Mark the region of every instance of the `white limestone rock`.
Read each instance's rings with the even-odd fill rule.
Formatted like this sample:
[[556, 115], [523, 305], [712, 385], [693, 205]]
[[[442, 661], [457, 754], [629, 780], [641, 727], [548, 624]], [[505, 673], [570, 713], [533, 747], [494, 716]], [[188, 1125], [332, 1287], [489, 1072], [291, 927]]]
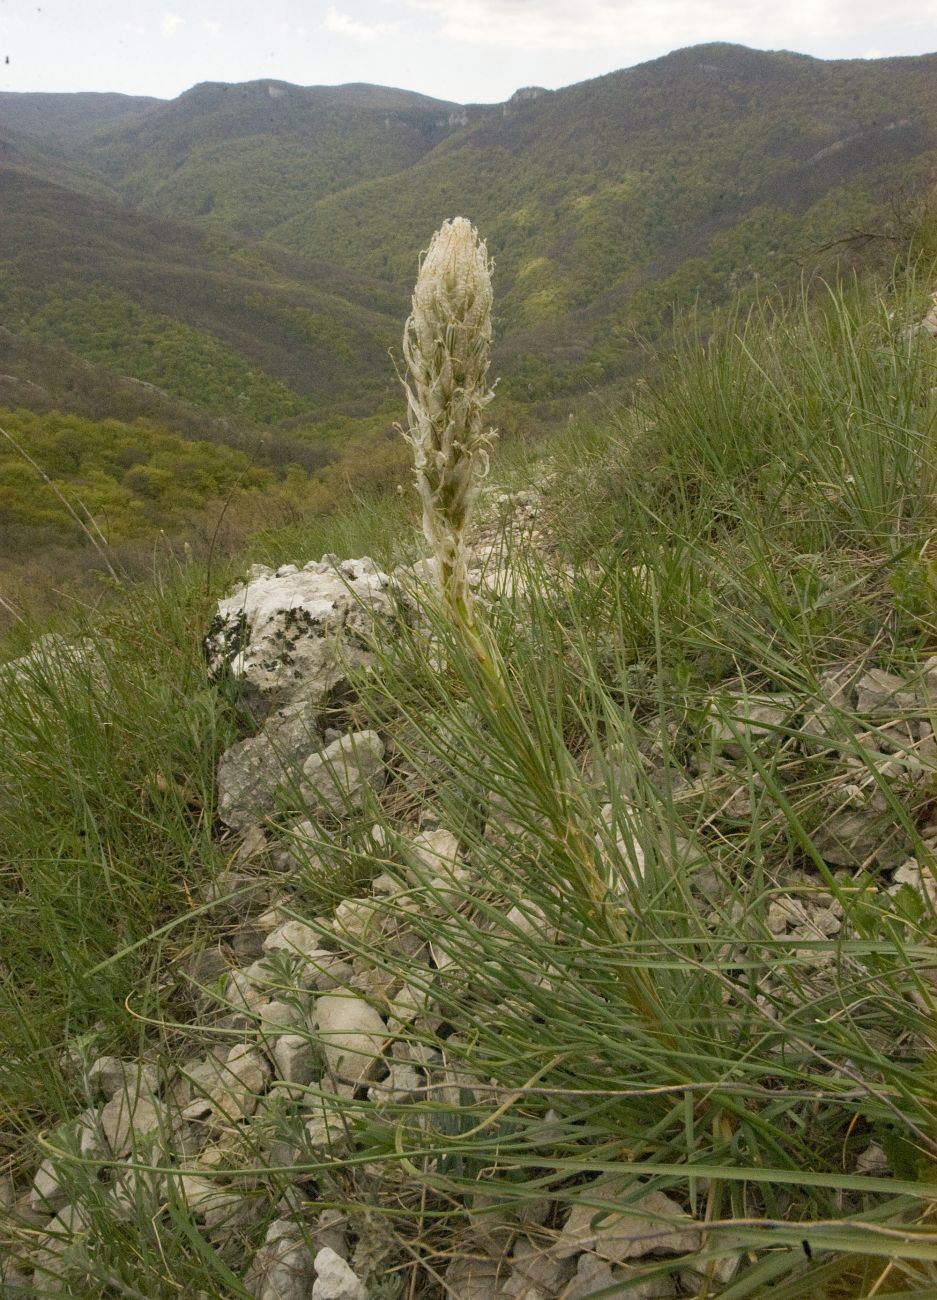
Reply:
[[388, 1004], [388, 1029], [397, 1034], [419, 1017], [427, 1013], [431, 1006], [431, 996], [428, 990], [411, 983], [405, 983], [394, 995]]
[[252, 1018], [267, 999], [265, 995], [245, 969], [233, 968], [226, 976], [223, 989], [223, 1001], [234, 1011], [248, 1013]]
[[516, 1300], [551, 1300], [550, 1294], [543, 1290], [530, 1280], [518, 1275], [513, 1275], [501, 1286], [501, 1295], [509, 1296]]
[[234, 1045], [227, 1054], [220, 1085], [213, 1091], [213, 1099], [219, 1109], [235, 1110], [235, 1118], [252, 1114], [271, 1077], [271, 1067], [261, 1052], [251, 1044], [246, 1042]]
[[322, 828], [309, 819], [302, 818], [286, 826], [281, 830], [278, 842], [271, 855], [277, 869], [286, 872], [311, 869], [318, 870], [326, 869], [326, 865], [321, 855], [321, 848], [324, 838]]
[[134, 1061], [124, 1061], [112, 1056], [102, 1056], [95, 1059], [88, 1068], [86, 1078], [89, 1091], [95, 1095], [100, 1095], [109, 1100], [119, 1091], [127, 1091], [134, 1092], [144, 1090], [155, 1092], [158, 1085], [157, 1071], [154, 1066]]
[[[624, 1178], [597, 1179], [580, 1190], [581, 1204], [573, 1204], [554, 1250], [560, 1260], [588, 1250], [614, 1265], [651, 1253], [682, 1254], [701, 1249], [701, 1236], [697, 1226], [670, 1197], [659, 1191], [652, 1191], [633, 1199], [634, 1181]], [[601, 1208], [595, 1203], [599, 1202], [622, 1203], [621, 1213]]]
[[68, 1202], [68, 1194], [60, 1184], [55, 1166], [51, 1159], [47, 1158], [40, 1164], [33, 1181], [27, 1200], [28, 1207], [35, 1212], [53, 1215]]
[[259, 1007], [257, 1011], [260, 1032], [265, 1038], [274, 1039], [280, 1035], [293, 1033], [304, 1024], [306, 1016], [303, 1008], [291, 1002], [272, 1000]]
[[386, 774], [383, 762], [384, 745], [376, 731], [368, 730], [347, 734], [308, 758], [303, 765], [302, 797], [312, 806], [321, 808], [340, 817], [350, 808], [359, 807], [368, 788], [378, 791], [383, 787]]
[[608, 1263], [591, 1254], [585, 1253], [579, 1256], [576, 1275], [571, 1284], [564, 1293], [564, 1300], [584, 1300], [612, 1288], [615, 1284], [615, 1277]]
[[387, 913], [381, 903], [374, 899], [345, 899], [336, 907], [333, 925], [333, 930], [339, 940], [350, 939], [354, 941], [369, 939], [373, 940], [379, 936], [382, 925]]
[[784, 739], [776, 730], [789, 722], [797, 704], [794, 696], [783, 694], [755, 694], [740, 690], [721, 693], [712, 697], [709, 707], [711, 722], [711, 739], [718, 751], [736, 760], [744, 756], [746, 747], [766, 744], [774, 740], [780, 745]]
[[349, 1226], [349, 1215], [333, 1207], [322, 1211], [316, 1218], [312, 1234], [317, 1251], [329, 1246], [343, 1259], [348, 1260], [350, 1253], [347, 1234]]
[[503, 1288], [499, 1279], [503, 1272], [498, 1260], [493, 1258], [473, 1256], [469, 1258], [454, 1258], [445, 1272], [445, 1287], [448, 1300], [492, 1300], [509, 1295]]
[[313, 1080], [317, 1071], [318, 1057], [315, 1045], [306, 1034], [286, 1034], [277, 1038], [272, 1047], [272, 1054], [278, 1079], [290, 1084], [305, 1085]]
[[98, 685], [106, 681], [106, 670], [99, 647], [91, 637], [72, 642], [54, 632], [38, 637], [27, 654], [0, 666], [0, 686], [11, 680], [26, 684], [47, 682], [50, 678], [60, 683], [64, 679], [73, 679], [78, 682], [92, 678]]
[[168, 1128], [168, 1121], [156, 1099], [148, 1092], [134, 1093], [118, 1091], [103, 1108], [100, 1114], [100, 1129], [112, 1154], [120, 1157], [129, 1155], [143, 1139], [157, 1135]]
[[273, 1221], [268, 1227], [264, 1243], [255, 1256], [245, 1280], [245, 1287], [254, 1300], [308, 1300], [315, 1275], [313, 1257], [296, 1224], [288, 1219], [281, 1218]]
[[314, 1265], [317, 1276], [312, 1292], [312, 1300], [367, 1300], [367, 1288], [350, 1267], [334, 1250], [326, 1246], [316, 1253]]
[[213, 1127], [231, 1126], [254, 1114], [262, 1094], [269, 1083], [272, 1071], [265, 1057], [252, 1043], [242, 1042], [231, 1047], [223, 1060], [212, 1054], [185, 1069], [193, 1098], [181, 1113], [184, 1119]]
[[302, 765], [319, 746], [321, 739], [317, 724], [319, 716], [319, 702], [301, 699], [280, 707], [270, 714], [260, 732], [229, 747], [220, 758], [218, 769], [218, 815], [229, 827], [245, 831], [276, 810], [278, 792], [296, 789], [301, 778]]
[[937, 909], [937, 868], [930, 866], [921, 867], [916, 858], [910, 858], [897, 869], [892, 878], [893, 883], [888, 892], [892, 895], [898, 893], [903, 886], [907, 886], [919, 893], [927, 906], [932, 909]]
[[347, 984], [353, 975], [353, 968], [340, 954], [325, 946], [318, 930], [301, 921], [295, 920], [286, 922], [270, 934], [263, 943], [267, 954], [284, 953], [296, 956], [299, 960], [293, 979], [297, 987], [314, 988], [322, 992], [327, 992]]
[[370, 663], [368, 647], [377, 621], [391, 621], [394, 607], [388, 593], [390, 579], [368, 558], [340, 561], [328, 556], [295, 572], [295, 566], [284, 566], [274, 574], [268, 569], [255, 570], [245, 583], [220, 602], [205, 643], [211, 671], [227, 670], [263, 697], [299, 698], [322, 703], [350, 668]]
[[303, 1110], [310, 1112], [304, 1126], [304, 1138], [306, 1147], [314, 1156], [326, 1152], [333, 1156], [341, 1155], [346, 1151], [349, 1143], [349, 1130], [336, 1105], [332, 1105], [322, 1097], [312, 1097], [307, 1100]]
[[247, 1218], [248, 1198], [237, 1188], [226, 1185], [217, 1178], [187, 1172], [175, 1180], [176, 1189], [193, 1215], [202, 1222], [209, 1231], [233, 1227]]
[[807, 708], [801, 723], [801, 732], [819, 739], [846, 744], [853, 733], [848, 718], [840, 715], [852, 713], [855, 693], [855, 685], [859, 671], [854, 663], [847, 662], [832, 666], [819, 677], [816, 702]]
[[[572, 1261], [558, 1261], [552, 1250], [551, 1238], [538, 1239], [522, 1234], [515, 1242], [511, 1253], [512, 1284], [523, 1282], [551, 1296], [561, 1291], [572, 1273]], [[511, 1291], [509, 1286], [504, 1288], [520, 1297], [525, 1293], [521, 1290]]]
[[554, 943], [558, 935], [557, 928], [549, 924], [544, 910], [537, 904], [530, 900], [525, 899], [511, 907], [505, 919], [504, 929], [508, 935], [515, 937], [519, 934], [535, 942]]
[[322, 941], [321, 932], [303, 920], [293, 918], [284, 922], [269, 934], [264, 941], [264, 953], [291, 953], [311, 961], [316, 961], [320, 956], [336, 956]]
[[88, 1229], [88, 1213], [79, 1206], [69, 1203], [60, 1209], [36, 1241], [36, 1249], [33, 1255], [33, 1287], [28, 1294], [43, 1298], [66, 1293], [75, 1294], [68, 1285], [70, 1269], [70, 1255]]
[[374, 1008], [362, 998], [348, 994], [324, 994], [316, 1000], [315, 1021], [320, 1043], [329, 1071], [334, 1078], [353, 1084], [357, 1084], [371, 1077], [382, 1055], [388, 1034], [384, 1021]]
[[320, 932], [314, 927], [299, 919], [290, 919], [285, 921], [269, 934], [263, 942], [263, 950], [268, 953], [284, 952], [302, 957], [308, 961], [317, 962], [320, 958], [335, 957], [334, 953], [324, 945]]
[[[625, 802], [603, 804], [601, 810], [601, 817], [606, 830], [597, 834], [595, 841], [609, 869], [614, 872], [617, 898], [620, 904], [626, 907], [631, 907], [631, 895], [640, 885], [646, 875], [646, 854], [639, 837], [643, 830], [640, 814]], [[614, 836], [614, 849], [610, 842]]]
[[871, 669], [856, 682], [857, 700], [857, 710], [860, 714], [876, 716], [914, 713], [920, 706], [917, 693], [904, 678], [880, 669]]
[[858, 1155], [856, 1162], [856, 1174], [878, 1177], [887, 1176], [890, 1172], [890, 1166], [888, 1158], [884, 1150], [880, 1144], [871, 1141], [867, 1148]]
[[875, 863], [887, 871], [900, 864], [908, 854], [910, 843], [908, 833], [893, 814], [884, 797], [877, 788], [846, 783], [830, 799], [830, 806], [821, 824], [813, 833], [814, 846], [827, 863], [837, 866], [865, 867]]
[[371, 1087], [368, 1094], [370, 1102], [398, 1104], [414, 1100], [425, 1092], [425, 1080], [423, 1075], [407, 1061], [394, 1061], [390, 1064], [387, 1078]]
[[[585, 1253], [579, 1256], [576, 1275], [568, 1288], [562, 1292], [563, 1300], [582, 1300], [605, 1293], [612, 1287], [617, 1300], [670, 1300], [677, 1294], [674, 1282], [668, 1275], [643, 1281], [633, 1281], [633, 1273], [642, 1271], [626, 1266], [610, 1267], [607, 1262], [590, 1253]], [[698, 1294], [698, 1283], [692, 1290], [688, 1287], [687, 1294]]]
[[455, 835], [447, 829], [442, 827], [434, 830], [424, 830], [417, 834], [407, 847], [408, 856], [419, 873], [419, 879], [453, 875], [459, 859], [459, 843]]

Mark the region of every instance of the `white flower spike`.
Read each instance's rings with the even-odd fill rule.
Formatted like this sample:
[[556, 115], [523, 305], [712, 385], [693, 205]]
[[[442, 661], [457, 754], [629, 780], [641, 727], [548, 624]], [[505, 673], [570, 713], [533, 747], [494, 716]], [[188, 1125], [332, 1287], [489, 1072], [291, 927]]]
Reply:
[[407, 371], [408, 428], [403, 433], [413, 449], [416, 486], [423, 506], [423, 531], [434, 553], [441, 595], [450, 617], [468, 630], [474, 622], [467, 578], [465, 538], [480, 480], [485, 475], [494, 431], [483, 426], [483, 411], [495, 394], [488, 384], [490, 357], [492, 292], [491, 267], [485, 244], [467, 219], [458, 216], [438, 229], [422, 262], [402, 342]]

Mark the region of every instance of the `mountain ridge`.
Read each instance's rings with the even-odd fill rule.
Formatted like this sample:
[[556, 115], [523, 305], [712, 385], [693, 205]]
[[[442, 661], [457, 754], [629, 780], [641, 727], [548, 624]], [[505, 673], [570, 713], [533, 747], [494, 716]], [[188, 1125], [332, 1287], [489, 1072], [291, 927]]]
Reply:
[[[339, 377], [327, 375], [322, 398], [390, 396], [394, 381], [385, 354], [401, 323], [420, 248], [445, 217], [464, 212], [478, 225], [498, 266], [497, 362], [506, 393], [522, 401], [548, 399], [628, 378], [637, 361], [628, 339], [666, 330], [672, 302], [698, 301], [704, 315], [739, 290], [754, 296], [762, 279], [793, 285], [815, 250], [858, 228], [875, 228], [891, 193], [937, 176], [937, 109], [932, 92], [937, 55], [826, 61], [787, 51], [761, 51], [717, 41], [687, 48], [554, 91], [523, 87], [503, 104], [462, 105], [371, 83], [302, 87], [268, 78], [243, 83], [201, 82], [173, 100], [78, 96], [77, 118], [65, 96], [39, 96], [45, 135], [6, 130], [8, 176], [25, 170], [48, 184], [60, 168], [60, 214], [50, 213], [49, 190], [39, 188], [49, 258], [61, 244], [88, 288], [115, 290], [171, 315], [177, 294], [197, 325], [305, 391], [296, 338], [285, 362], [281, 325], [248, 310], [249, 330], [239, 329], [233, 293], [274, 293], [276, 283], [328, 282], [365, 317], [336, 343]], [[190, 266], [220, 250], [239, 267], [221, 296], [230, 304], [225, 319], [192, 296], [181, 279], [180, 255], [188, 249]], [[31, 292], [41, 313], [42, 285], [62, 299], [48, 272], [18, 264], [34, 250], [10, 232], [0, 238], [1, 269]], [[166, 261], [163, 286], [158, 256], [130, 271], [125, 242], [139, 246], [149, 220], [163, 220], [178, 247]], [[96, 257], [79, 252], [70, 231], [85, 229]], [[70, 346], [45, 315], [43, 341]], [[197, 273], [206, 300], [221, 282]], [[0, 96], [0, 131], [9, 123], [9, 96]], [[29, 205], [22, 197], [13, 216], [30, 225]], [[120, 236], [109, 258], [104, 233], [112, 228]], [[249, 289], [244, 268], [258, 270]], [[372, 342], [355, 342], [358, 326]], [[72, 127], [57, 128], [55, 111]]]

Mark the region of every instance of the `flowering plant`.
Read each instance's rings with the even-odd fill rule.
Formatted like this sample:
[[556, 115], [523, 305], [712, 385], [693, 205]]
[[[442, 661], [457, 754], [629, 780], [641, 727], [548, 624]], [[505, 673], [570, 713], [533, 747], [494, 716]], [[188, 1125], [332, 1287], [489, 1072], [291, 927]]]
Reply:
[[492, 292], [491, 267], [486, 247], [468, 220], [458, 216], [437, 230], [421, 265], [403, 338], [403, 349], [407, 370], [408, 427], [403, 433], [413, 450], [415, 482], [423, 507], [423, 532], [433, 551], [441, 595], [448, 616], [467, 633], [474, 628], [471, 594], [468, 586], [465, 538], [480, 480], [485, 475], [494, 431], [484, 426], [483, 411], [495, 394], [487, 381], [490, 362]]

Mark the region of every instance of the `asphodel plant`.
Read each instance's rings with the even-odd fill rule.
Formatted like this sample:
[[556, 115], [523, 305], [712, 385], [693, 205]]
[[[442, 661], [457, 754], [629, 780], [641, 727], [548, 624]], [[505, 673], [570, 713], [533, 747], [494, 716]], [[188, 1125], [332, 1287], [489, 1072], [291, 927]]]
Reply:
[[[486, 426], [483, 413], [495, 394], [489, 382], [492, 294], [491, 265], [485, 244], [468, 220], [457, 216], [437, 230], [421, 263], [403, 339], [408, 421], [404, 434], [413, 451], [415, 482], [422, 504], [424, 534], [433, 552], [435, 572], [444, 613], [480, 666], [480, 686], [512, 738], [516, 759], [533, 787], [554, 792], [543, 799], [543, 811], [557, 837], [567, 848], [574, 885], [590, 896], [599, 921], [617, 942], [627, 941], [628, 931], [620, 908], [614, 907], [592, 828], [579, 822], [561, 791], [575, 784], [579, 775], [569, 754], [564, 770], [555, 770], [537, 745], [511, 693], [508, 675], [484, 621], [476, 616], [468, 580], [466, 537], [482, 477], [487, 473], [494, 431]], [[640, 971], [632, 976], [634, 999], [646, 1019], [654, 1020], [654, 997]]]
[[458, 217], [442, 223], [422, 261], [403, 338], [409, 423], [403, 433], [413, 450], [415, 481], [422, 505], [424, 534], [432, 550], [440, 594], [447, 617], [467, 638], [478, 656], [487, 653], [478, 634], [468, 580], [466, 535], [481, 480], [487, 471], [494, 431], [486, 426], [483, 412], [495, 394], [488, 380], [491, 341], [492, 269], [485, 244], [467, 218]]

